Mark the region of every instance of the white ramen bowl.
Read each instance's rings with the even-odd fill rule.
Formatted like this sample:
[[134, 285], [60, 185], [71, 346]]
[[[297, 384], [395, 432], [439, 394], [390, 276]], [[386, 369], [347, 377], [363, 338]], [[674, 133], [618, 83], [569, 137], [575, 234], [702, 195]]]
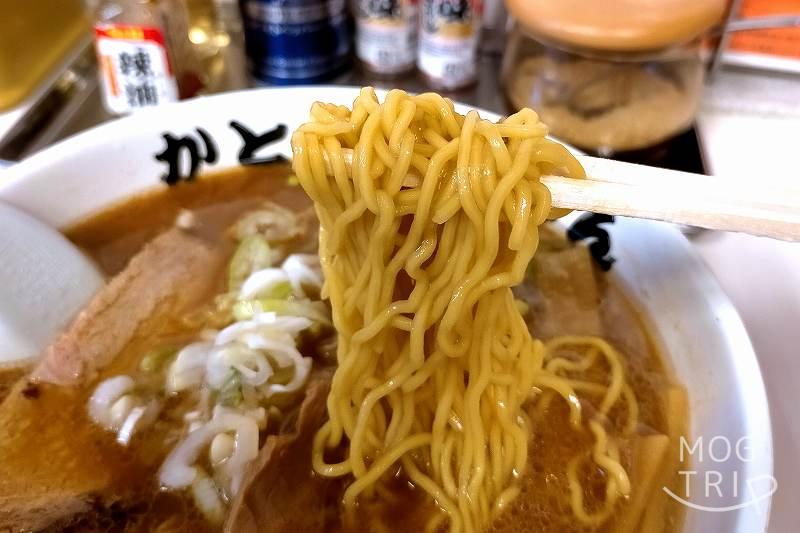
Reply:
[[[684, 533], [763, 533], [767, 527], [770, 503], [773, 457], [770, 418], [760, 370], [750, 342], [736, 310], [686, 240], [676, 229], [659, 223], [619, 218], [614, 225], [605, 225], [611, 236], [612, 254], [617, 260], [612, 271], [644, 309], [678, 378], [688, 389], [690, 405], [691, 457], [690, 493]], [[198, 161], [199, 172], [236, 166], [243, 144], [241, 135], [230, 125], [234, 120], [260, 135], [284, 123], [289, 134], [255, 152], [252, 157], [290, 156], [289, 133], [307, 117], [310, 104], [317, 100], [351, 105], [358, 89], [320, 86], [304, 88], [271, 88], [202, 98], [147, 111], [92, 129], [56, 145], [9, 169], [0, 179], [0, 199], [22, 209], [58, 229], [141, 191], [165, 186], [160, 178], [167, 173], [168, 165], [154, 157], [167, 147], [167, 134], [176, 140], [186, 136], [202, 157], [209, 155], [200, 131], [213, 141], [211, 162]], [[190, 164], [187, 150], [181, 149], [178, 174], [187, 174]], [[482, 113], [486, 118], [498, 118], [490, 113]], [[737, 491], [731, 487], [736, 477]]]

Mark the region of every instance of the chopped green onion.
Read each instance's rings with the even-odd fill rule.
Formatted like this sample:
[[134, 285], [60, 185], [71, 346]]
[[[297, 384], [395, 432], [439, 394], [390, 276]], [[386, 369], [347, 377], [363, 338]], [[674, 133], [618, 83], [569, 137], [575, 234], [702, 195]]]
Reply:
[[286, 281], [275, 284], [272, 288], [268, 293], [263, 295], [265, 298], [274, 299], [284, 300], [293, 294], [293, 288], [290, 282]]
[[243, 395], [241, 377], [241, 372], [235, 368], [231, 368], [229, 373], [221, 387], [219, 393], [218, 400], [223, 406], [236, 408], [243, 402]]
[[197, 507], [208, 521], [212, 524], [220, 527], [224, 521], [226, 511], [218, 492], [215, 482], [208, 476], [203, 468], [195, 468], [196, 473], [195, 478], [191, 485], [191, 493]]
[[229, 290], [238, 290], [250, 274], [254, 271], [272, 266], [272, 251], [268, 241], [262, 236], [257, 234], [245, 237], [241, 242], [234, 253], [229, 265], [228, 280]]
[[172, 346], [167, 346], [151, 350], [144, 355], [139, 364], [140, 371], [149, 372], [154, 372], [159, 370], [169, 361], [177, 355], [178, 349]]
[[249, 320], [255, 315], [262, 311], [258, 300], [244, 300], [236, 303], [233, 308], [233, 314], [236, 321]]
[[294, 366], [289, 366], [285, 367], [277, 367], [273, 375], [269, 378], [269, 383], [276, 384], [280, 384], [284, 385], [290, 382], [294, 374], [295, 370]]
[[296, 316], [305, 317], [316, 322], [327, 325], [331, 324], [330, 320], [327, 315], [325, 304], [319, 301], [314, 302], [307, 300], [292, 300], [268, 299], [241, 300], [234, 305], [233, 312], [236, 321], [247, 320], [259, 313], [266, 312], [273, 312], [279, 315], [286, 316]]

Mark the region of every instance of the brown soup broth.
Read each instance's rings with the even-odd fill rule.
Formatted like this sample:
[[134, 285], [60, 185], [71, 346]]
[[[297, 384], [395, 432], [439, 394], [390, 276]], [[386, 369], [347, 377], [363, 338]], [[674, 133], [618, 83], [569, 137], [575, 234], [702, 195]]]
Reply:
[[[133, 369], [144, 351], [166, 343], [184, 344], [199, 332], [181, 321], [166, 321], [157, 338], [135, 339], [103, 374], [82, 390], [39, 385], [33, 398], [20, 399], [24, 411], [11, 420], [0, 420], [0, 443], [24, 432], [36, 432], [39, 438], [60, 443], [46, 448], [71, 459], [64, 469], [65, 477], [87, 469], [112, 477], [111, 494], [98, 495], [97, 512], [80, 515], [69, 527], [76, 531], [111, 530], [136, 531], [205, 531], [209, 528], [186, 496], [157, 490], [157, 470], [166, 453], [164, 442], [175, 442], [174, 425], [162, 422], [136, 438], [128, 448], [117, 445], [112, 435], [89, 422], [85, 404], [98, 380]], [[529, 323], [535, 335], [545, 338], [563, 334], [601, 334], [623, 354], [628, 380], [640, 405], [638, 434], [669, 434], [670, 420], [664, 392], [675, 384], [645, 320], [612, 277], [599, 272], [591, 265], [565, 265], [559, 254], [573, 246], [563, 240], [563, 232], [551, 228], [543, 231], [542, 245], [531, 269], [543, 286], [534, 286], [530, 281], [516, 290], [517, 297], [530, 304]], [[239, 168], [207, 176], [173, 187], [156, 189], [102, 211], [67, 229], [64, 233], [96, 261], [108, 276], [116, 274], [147, 241], [170, 226], [182, 208], [194, 211], [202, 231], [204, 227], [229, 254], [232, 245], [219, 235], [241, 214], [267, 199], [297, 209], [311, 205], [301, 188], [288, 182], [289, 164], [274, 164], [261, 167]], [[569, 426], [566, 406], [556, 398], [543, 413], [530, 412], [535, 431], [530, 443], [528, 468], [522, 477], [522, 494], [491, 528], [495, 532], [516, 531], [558, 532], [569, 531], [619, 531], [629, 507], [628, 501], [618, 504], [611, 519], [598, 528], [580, 526], [570, 510], [565, 471], [568, 458], [590, 451], [593, 442], [590, 434], [578, 432]], [[365, 514], [356, 524], [336, 518], [330, 525], [330, 530], [365, 531], [373, 519], [391, 526], [391, 531], [419, 531], [435, 508], [432, 502], [398, 475], [384, 485], [397, 497], [364, 501], [359, 510]], [[664, 516], [658, 532], [679, 531], [681, 522], [680, 507], [673, 506], [658, 486], [647, 506], [660, 505]], [[584, 302], [557, 277], [541, 273], [563, 267], [570, 280], [573, 266], [589, 273], [575, 283], [592, 283], [593, 296]], [[598, 507], [603, 495], [604, 482], [597, 472], [585, 472], [585, 500], [588, 511]], [[34, 473], [38, 461], [54, 460], [34, 450], [11, 458], [15, 463], [4, 468]], [[612, 412], [609, 419], [611, 435], [620, 435], [624, 416]], [[621, 442], [623, 465], [631, 469], [633, 443]], [[663, 473], [664, 480], [677, 491], [676, 480]], [[686, 416], [682, 412], [681, 431], [685, 432]]]

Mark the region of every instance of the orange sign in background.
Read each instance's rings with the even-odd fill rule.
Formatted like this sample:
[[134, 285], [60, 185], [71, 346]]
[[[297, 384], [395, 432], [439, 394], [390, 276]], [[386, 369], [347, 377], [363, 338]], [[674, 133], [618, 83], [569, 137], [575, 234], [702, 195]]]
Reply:
[[[762, 30], [739, 32], [733, 34], [729, 42], [729, 50], [738, 52], [764, 54], [788, 58], [800, 59], [800, 28], [779, 28]], [[738, 18], [745, 18], [780, 15], [800, 14], [800, 0], [743, 0]]]

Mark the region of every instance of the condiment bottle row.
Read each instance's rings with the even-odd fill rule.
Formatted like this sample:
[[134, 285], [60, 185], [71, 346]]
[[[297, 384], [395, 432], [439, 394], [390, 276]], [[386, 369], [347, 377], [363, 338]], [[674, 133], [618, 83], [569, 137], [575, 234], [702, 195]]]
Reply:
[[391, 77], [410, 73], [417, 66], [431, 87], [442, 90], [452, 90], [464, 87], [474, 82], [476, 78], [476, 60], [481, 17], [481, 3], [474, 0], [366, 0], [361, 0], [355, 8], [356, 24], [356, 55], [367, 70], [380, 77]]

